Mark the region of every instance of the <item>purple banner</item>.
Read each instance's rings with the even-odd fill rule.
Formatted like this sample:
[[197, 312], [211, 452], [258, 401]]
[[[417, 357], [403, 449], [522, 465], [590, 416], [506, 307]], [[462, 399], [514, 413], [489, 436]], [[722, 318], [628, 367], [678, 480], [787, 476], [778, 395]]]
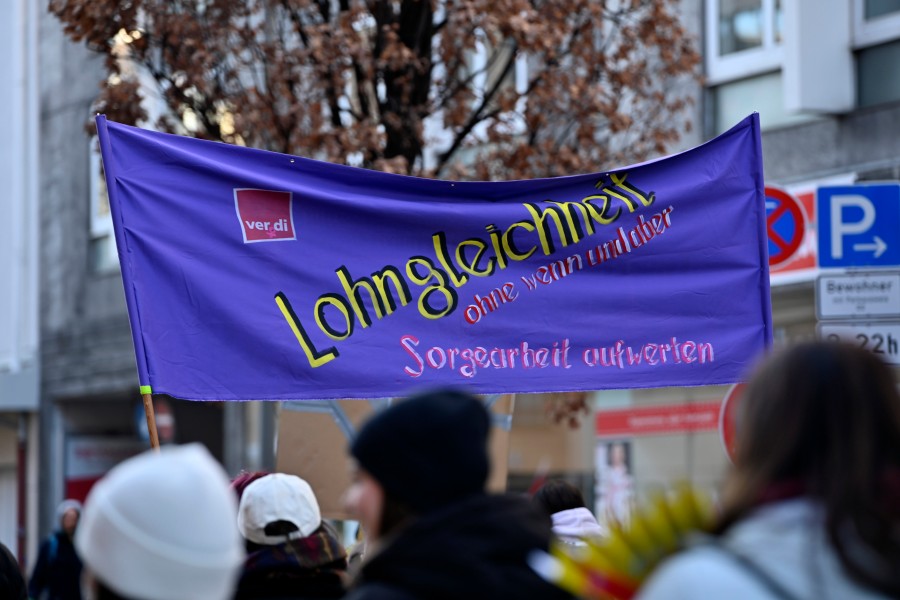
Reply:
[[758, 116], [752, 115], [724, 134], [697, 148], [664, 159], [607, 172], [550, 179], [502, 182], [452, 182], [399, 176], [139, 129], [96, 118], [142, 389], [197, 400], [294, 399], [397, 396], [418, 388], [446, 384], [464, 385], [476, 393], [539, 392], [736, 383], [772, 340], [765, 212]]

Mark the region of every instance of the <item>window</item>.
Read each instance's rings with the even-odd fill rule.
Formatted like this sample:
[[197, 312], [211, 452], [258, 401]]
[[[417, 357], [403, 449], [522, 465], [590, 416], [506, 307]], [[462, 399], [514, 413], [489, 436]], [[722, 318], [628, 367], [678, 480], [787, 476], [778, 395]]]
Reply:
[[710, 82], [715, 84], [779, 69], [782, 61], [781, 48], [783, 22], [781, 0], [707, 0], [706, 5], [706, 44], [707, 72]]
[[868, 20], [894, 13], [900, 13], [900, 0], [865, 0], [863, 4], [864, 14], [864, 18]]
[[712, 89], [714, 96], [714, 118], [715, 134], [720, 134], [754, 111], [759, 113], [761, 130], [813, 121], [814, 116], [805, 114], [792, 114], [785, 111], [782, 74], [777, 71], [726, 83]]
[[715, 134], [723, 132], [754, 111], [759, 113], [762, 129], [768, 129], [809, 121], [815, 117], [808, 114], [789, 113], [785, 108], [784, 51], [782, 44], [784, 37], [783, 0], [706, 0], [706, 71], [712, 99], [712, 122]]
[[854, 17], [853, 44], [856, 51], [857, 101], [858, 106], [865, 107], [900, 100], [900, 0], [854, 0]]
[[859, 107], [866, 107], [893, 101], [900, 100], [900, 40], [865, 48], [857, 52], [857, 103]]
[[875, 45], [900, 38], [900, 0], [854, 0], [854, 48], [860, 48]]
[[106, 273], [117, 271], [119, 266], [112, 221], [105, 179], [97, 138], [93, 137], [91, 141], [90, 162], [90, 263], [91, 271], [95, 273]]

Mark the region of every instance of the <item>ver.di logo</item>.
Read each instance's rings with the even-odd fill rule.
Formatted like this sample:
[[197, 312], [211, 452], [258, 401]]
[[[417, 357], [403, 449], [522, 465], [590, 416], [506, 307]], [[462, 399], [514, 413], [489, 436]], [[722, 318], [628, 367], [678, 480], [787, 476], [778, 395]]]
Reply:
[[292, 193], [285, 191], [264, 190], [258, 189], [236, 188], [234, 192], [236, 213], [242, 229], [244, 243], [291, 240], [296, 240], [292, 209]]

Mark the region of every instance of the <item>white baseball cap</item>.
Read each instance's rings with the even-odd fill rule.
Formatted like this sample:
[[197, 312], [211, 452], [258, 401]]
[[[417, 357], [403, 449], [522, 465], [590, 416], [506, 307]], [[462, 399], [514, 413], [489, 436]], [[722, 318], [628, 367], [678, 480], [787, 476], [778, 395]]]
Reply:
[[[318, 502], [309, 484], [298, 476], [282, 473], [274, 473], [262, 477], [249, 484], [242, 493], [238, 512], [237, 523], [239, 531], [247, 540], [262, 545], [276, 545], [290, 539], [307, 537], [317, 530], [321, 524], [321, 516]], [[298, 530], [287, 535], [266, 535], [265, 530], [266, 526], [277, 521], [286, 521], [295, 525]]]
[[138, 600], [225, 600], [232, 597], [244, 558], [243, 543], [235, 526], [236, 500], [225, 472], [201, 444], [165, 447], [159, 452], [149, 451], [125, 461], [115, 467], [93, 487], [87, 499], [75, 537], [75, 546], [84, 563], [104, 585], [120, 595]]

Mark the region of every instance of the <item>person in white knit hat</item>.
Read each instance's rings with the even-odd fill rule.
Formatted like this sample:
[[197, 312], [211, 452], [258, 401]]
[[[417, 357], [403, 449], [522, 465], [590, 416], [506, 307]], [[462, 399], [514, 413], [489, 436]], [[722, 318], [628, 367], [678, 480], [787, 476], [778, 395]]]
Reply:
[[163, 448], [161, 452], [148, 452], [130, 459], [113, 468], [89, 493], [75, 537], [75, 546], [85, 564], [85, 600], [123, 599], [134, 600], [226, 600], [232, 596], [244, 555], [241, 538], [236, 526], [237, 503], [224, 470], [200, 443]]

